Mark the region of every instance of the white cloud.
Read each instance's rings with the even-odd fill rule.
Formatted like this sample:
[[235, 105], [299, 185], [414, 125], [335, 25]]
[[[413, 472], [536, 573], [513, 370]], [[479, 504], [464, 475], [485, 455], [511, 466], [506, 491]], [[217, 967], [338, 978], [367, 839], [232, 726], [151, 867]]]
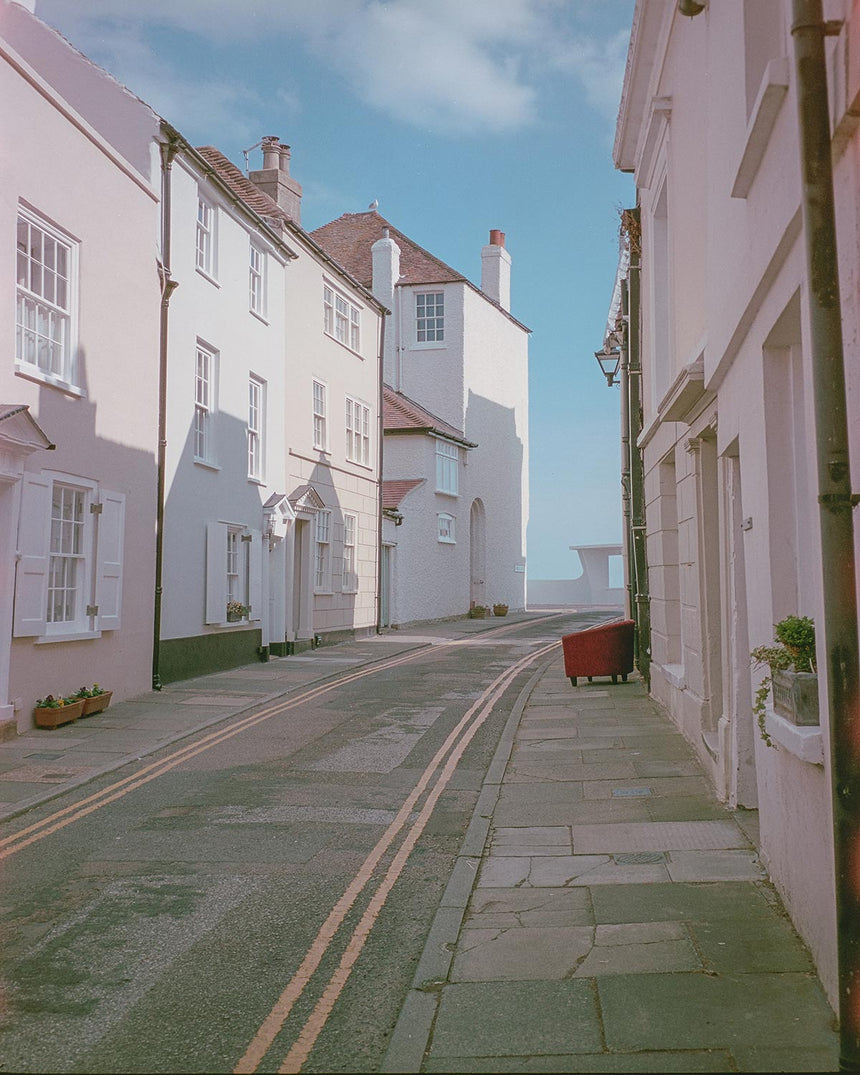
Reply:
[[[176, 28], [220, 44], [246, 44], [297, 36], [328, 70], [328, 78], [343, 78], [362, 102], [405, 123], [442, 133], [510, 132], [537, 122], [540, 78], [548, 66], [579, 79], [589, 104], [600, 114], [614, 118], [620, 92], [626, 33], [607, 42], [573, 32], [584, 8], [567, 0], [326, 0], [322, 3], [290, 0], [192, 0], [91, 0], [70, 10], [68, 0], [39, 0], [36, 12], [49, 21], [54, 14], [81, 49], [114, 71], [121, 61], [122, 79], [160, 111], [176, 114], [173, 101], [182, 100], [183, 124], [205, 108], [211, 126], [213, 106], [217, 111], [216, 121], [233, 130], [255, 95], [244, 86], [171, 73], [144, 44], [151, 28]], [[296, 96], [285, 86], [286, 99], [297, 109]]]

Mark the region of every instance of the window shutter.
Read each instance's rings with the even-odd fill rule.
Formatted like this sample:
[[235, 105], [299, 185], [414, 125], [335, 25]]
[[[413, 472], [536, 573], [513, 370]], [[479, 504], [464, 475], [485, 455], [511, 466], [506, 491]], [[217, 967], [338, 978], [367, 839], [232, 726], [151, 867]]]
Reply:
[[99, 609], [98, 618], [98, 628], [104, 631], [120, 629], [121, 623], [122, 583], [123, 562], [125, 498], [124, 494], [101, 490], [101, 511], [98, 518], [96, 603]]
[[249, 553], [249, 572], [248, 603], [250, 607], [249, 620], [260, 621], [263, 617], [263, 594], [262, 581], [263, 551], [262, 532], [257, 530], [251, 530], [251, 538]]
[[22, 484], [17, 548], [19, 553], [16, 575], [14, 621], [13, 632], [15, 636], [41, 636], [47, 632], [47, 591], [50, 545], [52, 481], [40, 475], [24, 473]]
[[208, 523], [206, 535], [206, 592], [205, 623], [210, 624], [219, 624], [226, 621], [227, 588], [227, 525], [223, 523]]

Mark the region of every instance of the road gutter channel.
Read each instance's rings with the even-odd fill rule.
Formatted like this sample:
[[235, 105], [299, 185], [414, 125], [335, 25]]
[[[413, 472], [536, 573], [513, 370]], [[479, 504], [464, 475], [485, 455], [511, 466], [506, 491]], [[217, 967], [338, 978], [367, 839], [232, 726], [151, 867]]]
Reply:
[[450, 878], [433, 921], [417, 966], [412, 985], [406, 997], [380, 1068], [381, 1073], [419, 1073], [421, 1068], [434, 1023], [442, 987], [447, 981], [462, 923], [476, 880], [492, 819], [523, 711], [536, 685], [556, 657], [553, 656], [534, 672], [521, 691], [508, 718], [485, 778]]

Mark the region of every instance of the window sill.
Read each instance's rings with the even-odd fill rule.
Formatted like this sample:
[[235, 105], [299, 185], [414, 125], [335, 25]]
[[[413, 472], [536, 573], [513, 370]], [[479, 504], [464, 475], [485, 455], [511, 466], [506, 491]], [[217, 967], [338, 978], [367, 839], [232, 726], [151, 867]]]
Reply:
[[411, 346], [412, 349], [417, 350], [443, 350], [447, 349], [447, 341], [430, 341], [426, 342], [422, 341], [415, 341]]
[[212, 462], [198, 458], [193, 459], [194, 465], [216, 472], [221, 470], [220, 466]]
[[84, 631], [65, 634], [55, 634], [40, 636], [34, 639], [34, 643], [37, 645], [98, 639], [102, 637], [102, 633], [99, 629], [98, 631]]
[[254, 477], [249, 476], [247, 480], [249, 484], [255, 485], [261, 487], [265, 487], [266, 483], [264, 479], [260, 478]]
[[445, 496], [456, 500], [459, 496], [459, 492], [442, 489], [436, 489], [436, 494], [441, 496]]
[[806, 726], [796, 725], [774, 712], [769, 708], [766, 715], [765, 728], [769, 736], [782, 748], [802, 761], [823, 767], [824, 761], [822, 733], [820, 726]]
[[344, 460], [351, 465], [359, 467], [364, 470], [371, 471], [373, 470], [373, 464], [368, 464], [360, 462], [356, 460], [349, 459]]
[[203, 269], [196, 265], [196, 272], [219, 290], [221, 285], [216, 278], [211, 275]]
[[315, 589], [314, 592], [314, 596], [334, 596], [334, 591], [330, 589], [321, 590]]
[[442, 544], [455, 545], [457, 540], [448, 539], [438, 538], [437, 543]]
[[15, 367], [15, 374], [35, 382], [53, 387], [69, 395], [79, 398], [86, 398], [86, 391], [54, 375], [49, 374], [39, 368], [16, 360]]
[[358, 351], [352, 348], [349, 344], [345, 343], [330, 333], [324, 331], [325, 336], [346, 350], [357, 358], [363, 361], [363, 355]]
[[249, 308], [249, 313], [263, 324], [267, 326], [270, 324], [269, 320], [264, 314]]

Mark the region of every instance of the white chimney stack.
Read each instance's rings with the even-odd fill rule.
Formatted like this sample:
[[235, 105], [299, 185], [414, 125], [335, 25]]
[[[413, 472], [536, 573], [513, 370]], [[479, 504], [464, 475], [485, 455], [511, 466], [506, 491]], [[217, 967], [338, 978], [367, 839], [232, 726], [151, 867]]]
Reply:
[[[372, 293], [388, 310], [393, 311], [395, 307], [395, 289], [400, 277], [400, 247], [390, 236], [388, 227], [383, 227], [382, 236], [371, 246], [372, 264]], [[388, 383], [399, 389], [399, 380], [396, 369], [395, 335], [390, 326], [386, 329], [383, 362], [383, 378]]]
[[506, 311], [510, 311], [510, 286], [511, 258], [505, 248], [505, 233], [497, 229], [491, 229], [488, 244], [482, 248], [482, 265], [481, 288], [486, 295], [495, 301]]

